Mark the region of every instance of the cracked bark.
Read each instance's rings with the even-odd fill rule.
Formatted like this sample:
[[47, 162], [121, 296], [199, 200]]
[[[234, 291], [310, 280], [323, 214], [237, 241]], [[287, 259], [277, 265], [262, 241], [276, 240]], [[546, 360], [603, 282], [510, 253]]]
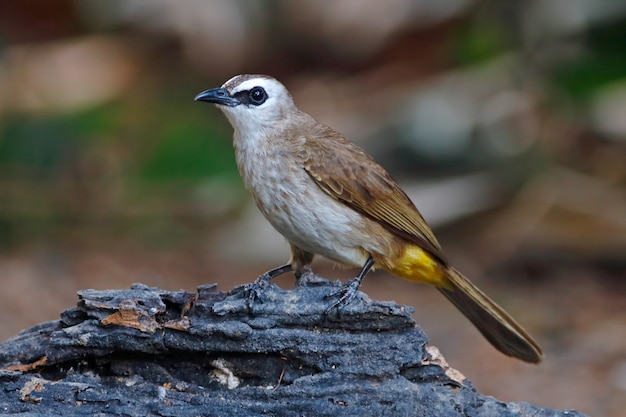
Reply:
[[44, 415], [83, 416], [101, 415], [156, 416], [337, 416], [582, 416], [579, 412], [547, 409], [524, 403], [506, 403], [478, 393], [461, 373], [449, 367], [411, 317], [411, 308], [389, 302], [372, 301], [364, 294], [341, 311], [330, 315], [324, 314], [329, 302], [326, 297], [341, 284], [319, 280], [287, 291], [270, 284], [262, 300], [248, 307], [241, 286], [230, 292], [219, 292], [216, 285], [200, 286], [196, 292], [168, 291], [137, 284], [128, 290], [80, 291], [78, 306], [62, 312], [60, 320], [39, 324], [0, 345], [0, 413], [23, 413], [30, 416]]

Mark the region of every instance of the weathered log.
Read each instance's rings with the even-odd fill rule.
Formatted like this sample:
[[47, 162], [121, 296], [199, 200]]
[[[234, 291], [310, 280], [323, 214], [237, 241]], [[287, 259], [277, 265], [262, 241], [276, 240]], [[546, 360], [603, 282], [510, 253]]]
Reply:
[[112, 415], [135, 416], [529, 416], [582, 416], [579, 412], [550, 410], [525, 403], [506, 403], [478, 393], [463, 375], [448, 366], [436, 348], [427, 346], [427, 337], [411, 318], [412, 308], [389, 302], [371, 301], [365, 294], [337, 313], [327, 314], [328, 297], [341, 284], [319, 280], [285, 291], [271, 284], [263, 294], [263, 302], [248, 303], [242, 286], [228, 292], [218, 292], [215, 285], [200, 286], [197, 293], [167, 291], [136, 284], [130, 290], [80, 291], [78, 305], [63, 312], [60, 320], [43, 323], [20, 333], [0, 346], [0, 413], [20, 413], [24, 415], [103, 416]]

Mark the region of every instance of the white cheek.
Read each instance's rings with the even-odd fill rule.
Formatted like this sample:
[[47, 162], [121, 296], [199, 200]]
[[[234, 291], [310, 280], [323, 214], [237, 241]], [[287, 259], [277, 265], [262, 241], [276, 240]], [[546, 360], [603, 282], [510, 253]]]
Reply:
[[269, 106], [273, 103], [267, 102], [264, 105], [257, 107], [241, 105], [234, 107], [228, 107], [222, 108], [229, 121], [235, 130], [239, 131], [242, 137], [251, 136], [258, 136], [261, 132], [273, 129], [281, 119], [279, 110], [274, 106]]
[[255, 121], [248, 112], [244, 111], [247, 110], [240, 105], [236, 107], [223, 107], [222, 109], [231, 124], [235, 130], [242, 132], [248, 132], [255, 125]]

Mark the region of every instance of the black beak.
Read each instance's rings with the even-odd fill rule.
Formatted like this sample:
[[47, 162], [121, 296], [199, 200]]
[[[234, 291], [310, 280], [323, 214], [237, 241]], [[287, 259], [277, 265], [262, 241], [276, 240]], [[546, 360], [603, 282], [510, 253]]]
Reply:
[[235, 98], [231, 97], [228, 92], [225, 88], [214, 88], [216, 89], [207, 90], [200, 93], [195, 97], [195, 101], [202, 101], [232, 107], [239, 105], [241, 102]]

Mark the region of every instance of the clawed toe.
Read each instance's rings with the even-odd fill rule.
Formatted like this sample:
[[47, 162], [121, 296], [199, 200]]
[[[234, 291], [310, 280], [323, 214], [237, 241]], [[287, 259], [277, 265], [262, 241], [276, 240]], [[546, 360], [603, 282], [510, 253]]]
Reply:
[[253, 282], [244, 286], [244, 298], [246, 298], [248, 307], [250, 310], [255, 302], [263, 302], [263, 294], [269, 285], [272, 279], [282, 274], [292, 270], [291, 264], [286, 264], [271, 270], [261, 275]]
[[249, 308], [256, 302], [263, 303], [263, 294], [269, 285], [271, 279], [268, 274], [261, 274], [255, 281], [244, 286], [244, 299], [245, 297]]
[[335, 310], [339, 310], [351, 303], [355, 298], [358, 292], [359, 285], [361, 280], [357, 277], [352, 279], [344, 286], [339, 290], [330, 294], [325, 298], [332, 298], [339, 297], [339, 299], [326, 309], [324, 313], [329, 314]]

